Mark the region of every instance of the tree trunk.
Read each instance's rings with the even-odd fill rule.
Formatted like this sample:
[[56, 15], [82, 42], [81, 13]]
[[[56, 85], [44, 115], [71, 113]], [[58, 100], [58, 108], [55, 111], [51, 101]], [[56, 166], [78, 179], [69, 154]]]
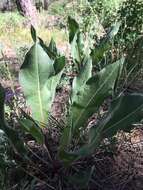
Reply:
[[47, 10], [48, 10], [48, 8], [49, 0], [44, 0], [44, 9]]
[[17, 7], [20, 13], [24, 16], [28, 18], [30, 25], [31, 23], [34, 27], [37, 23], [37, 13], [36, 8], [33, 4], [31, 0], [16, 0]]
[[50, 5], [51, 4], [55, 1], [57, 0], [45, 0], [43, 1], [44, 7], [45, 8], [43, 9], [48, 10], [48, 8]]

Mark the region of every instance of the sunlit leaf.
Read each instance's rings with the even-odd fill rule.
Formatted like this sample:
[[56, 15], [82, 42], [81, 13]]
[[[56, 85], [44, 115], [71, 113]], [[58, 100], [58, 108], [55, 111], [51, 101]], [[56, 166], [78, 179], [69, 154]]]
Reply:
[[38, 41], [37, 40], [37, 36], [35, 28], [31, 25], [31, 35], [34, 42]]
[[78, 90], [75, 97], [74, 96], [74, 100], [71, 106], [71, 110], [73, 129], [74, 130], [81, 127], [85, 125], [89, 117], [98, 110], [99, 106], [104, 102], [105, 98], [106, 98], [113, 94], [114, 86], [119, 73], [122, 68], [123, 64], [123, 58], [115, 63], [107, 66], [94, 76], [89, 79], [88, 80], [85, 85]]
[[68, 19], [68, 23], [69, 37], [69, 42], [71, 43], [73, 40], [76, 34], [79, 30], [79, 26], [77, 22], [72, 18], [69, 16]]
[[65, 64], [65, 60], [64, 57], [60, 58], [55, 61], [48, 56], [48, 55], [44, 50], [39, 44], [37, 41], [32, 47], [27, 54], [25, 58], [25, 60], [21, 67], [19, 76], [19, 80], [24, 92], [24, 94], [26, 98], [28, 106], [30, 106], [32, 110], [32, 115], [34, 119], [41, 122], [46, 123], [48, 119], [48, 113], [50, 112], [52, 103], [54, 98], [55, 94], [56, 87], [59, 82], [62, 72], [61, 72]]

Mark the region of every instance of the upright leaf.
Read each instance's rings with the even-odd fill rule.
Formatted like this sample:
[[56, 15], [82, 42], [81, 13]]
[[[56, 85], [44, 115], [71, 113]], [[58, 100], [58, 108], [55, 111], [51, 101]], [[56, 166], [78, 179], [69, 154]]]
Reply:
[[35, 28], [31, 25], [31, 35], [34, 42], [38, 41], [37, 40], [37, 36]]
[[58, 50], [56, 46], [56, 44], [53, 38], [52, 38], [48, 47], [51, 52], [55, 54], [55, 56], [58, 55]]
[[68, 19], [68, 23], [69, 37], [69, 42], [71, 43], [73, 40], [75, 36], [75, 35], [79, 30], [79, 26], [77, 22], [72, 18], [69, 16]]
[[119, 97], [111, 103], [111, 106], [109, 111], [106, 117], [95, 127], [91, 128], [91, 135], [89, 143], [80, 149], [77, 154], [84, 156], [86, 156], [93, 153], [97, 147], [99, 147], [100, 144], [103, 139], [111, 137], [117, 134], [118, 131], [122, 130], [126, 132], [130, 132], [130, 131], [133, 127], [132, 123], [133, 124], [140, 122], [143, 117], [143, 95], [141, 94], [134, 94], [130, 95], [123, 95]]
[[91, 55], [93, 59], [93, 63], [94, 65], [101, 61], [104, 57], [105, 52], [107, 52], [110, 48], [110, 46], [111, 42], [115, 36], [118, 32], [120, 27], [120, 22], [117, 23], [111, 27], [110, 31], [108, 32], [106, 36], [101, 39], [98, 45], [97, 44], [93, 50], [92, 48]]
[[100, 106], [101, 106], [105, 99], [111, 95], [112, 95], [116, 81], [121, 70], [123, 65], [124, 59], [121, 59], [113, 64], [109, 65], [103, 69], [94, 76], [87, 80], [87, 81], [84, 85], [79, 88], [79, 90], [76, 89], [70, 111], [71, 116], [70, 117], [70, 122], [69, 126], [65, 129], [61, 139], [62, 144], [60, 148], [61, 152], [62, 150], [62, 155], [64, 155], [63, 150], [68, 147], [70, 143], [72, 138], [75, 134], [75, 133], [79, 133], [79, 128], [84, 127], [85, 127], [90, 116], [97, 111]]
[[[61, 60], [57, 60], [56, 65], [54, 64], [54, 60], [49, 58], [48, 54], [47, 54], [38, 42], [36, 42], [29, 51], [26, 56], [23, 64], [21, 67], [19, 77], [20, 83], [23, 89], [25, 97], [26, 97], [27, 103], [31, 108], [32, 110], [32, 114], [34, 119], [41, 122], [47, 122], [48, 118], [48, 114], [50, 111], [51, 105], [53, 101], [55, 93], [56, 87], [60, 79], [62, 73], [61, 72], [65, 64], [65, 59], [62, 59], [62, 67], [57, 65], [61, 64]], [[58, 73], [57, 70], [55, 72], [55, 67], [57, 67], [59, 67]]]
[[41, 130], [37, 124], [37, 123], [32, 120], [33, 119], [26, 118], [28, 119], [19, 119], [19, 123], [23, 130], [29, 133], [35, 138], [38, 143], [43, 144], [44, 142], [44, 136]]
[[63, 150], [62, 149], [61, 159], [67, 163], [69, 164], [74, 161], [82, 157], [84, 157], [94, 153], [94, 152], [99, 146], [104, 138], [108, 138], [113, 136], [117, 134], [118, 131], [122, 130], [126, 132], [131, 132], [129, 131], [133, 128], [133, 124], [140, 122], [143, 117], [143, 95], [141, 94], [133, 94], [129, 95], [123, 95], [114, 100], [111, 104], [110, 110], [109, 111], [106, 117], [103, 118], [96, 126], [91, 128], [91, 130], [89, 134], [89, 142], [78, 150], [73, 152], [67, 152]]
[[73, 104], [71, 105], [72, 125], [73, 130], [75, 130], [85, 125], [88, 119], [92, 114], [96, 112], [99, 107], [107, 97], [113, 93], [115, 83], [119, 73], [122, 68], [123, 64], [123, 60], [121, 59], [115, 63], [107, 66], [94, 76], [90, 78], [82, 88], [77, 91], [76, 95], [74, 98]]
[[60, 53], [57, 48], [56, 45], [55, 40], [54, 42], [53, 37], [51, 40], [49, 44], [49, 46], [47, 46], [41, 38], [39, 38], [39, 42], [42, 48], [43, 48], [50, 58], [51, 59], [55, 60], [56, 58], [60, 57]]
[[78, 32], [79, 33], [76, 33], [72, 42], [71, 43], [71, 55], [73, 59], [75, 66], [77, 66], [78, 71], [79, 71], [81, 67], [81, 63], [84, 56], [83, 55], [83, 37], [82, 33]]
[[53, 67], [54, 65], [55, 74], [58, 74], [60, 72], [62, 72], [60, 71], [64, 68], [65, 64], [65, 60], [66, 62], [65, 57], [66, 56], [61, 56], [57, 58], [56, 58], [54, 62], [54, 63]]
[[92, 61], [90, 57], [86, 57], [83, 61], [82, 65], [83, 65], [79, 73], [74, 79], [72, 85], [72, 96], [71, 98], [73, 103], [75, 96], [76, 98], [77, 91], [79, 91], [85, 84], [90, 77], [91, 77], [92, 73]]
[[122, 130], [126, 132], [131, 132], [129, 131], [133, 128], [132, 124], [134, 124], [140, 122], [143, 117], [143, 94], [130, 94], [128, 95], [123, 95], [112, 102], [109, 112], [107, 116], [100, 124], [101, 126], [104, 125], [103, 131], [102, 134], [103, 137], [110, 137], [116, 134], [118, 132], [116, 131]]
[[84, 44], [83, 39], [83, 35], [80, 31], [78, 23], [72, 18], [70, 17], [68, 17], [68, 21], [69, 37], [69, 42], [71, 45], [71, 55], [73, 59], [73, 61], [76, 67], [77, 67], [77, 69], [78, 73], [82, 65], [81, 64], [81, 63], [83, 59], [83, 46], [84, 48], [83, 42]]

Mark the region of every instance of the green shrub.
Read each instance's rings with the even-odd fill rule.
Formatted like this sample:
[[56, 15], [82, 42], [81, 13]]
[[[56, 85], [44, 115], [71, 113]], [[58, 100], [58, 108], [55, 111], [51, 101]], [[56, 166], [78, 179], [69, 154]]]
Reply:
[[122, 23], [121, 30], [120, 28], [119, 38], [121, 38], [122, 42], [124, 45], [124, 46], [128, 47], [128, 48], [132, 46], [136, 39], [142, 34], [143, 28], [143, 1], [137, 0], [126, 0], [122, 5], [118, 12], [118, 17], [119, 19]]
[[93, 8], [95, 12], [95, 14], [97, 14], [101, 23], [102, 23], [105, 28], [110, 26], [110, 25], [116, 21], [117, 17], [118, 10], [119, 10], [121, 5], [124, 0], [91, 0], [93, 1], [88, 0], [91, 4], [91, 5]]
[[23, 25], [22, 26], [24, 19], [25, 21], [24, 17], [20, 16], [18, 13], [18, 12], [13, 13], [9, 12], [5, 12], [7, 13], [0, 13], [0, 29], [1, 33], [4, 33], [8, 30], [15, 30], [17, 28], [21, 28]]

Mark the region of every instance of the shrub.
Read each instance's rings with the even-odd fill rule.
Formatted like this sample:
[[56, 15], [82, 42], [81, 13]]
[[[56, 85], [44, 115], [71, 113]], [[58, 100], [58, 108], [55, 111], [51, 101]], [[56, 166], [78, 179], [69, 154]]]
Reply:
[[124, 44], [126, 44], [126, 47], [130, 48], [129, 47], [130, 43], [132, 45], [142, 32], [143, 28], [143, 2], [139, 0], [126, 0], [122, 5], [118, 12], [119, 16], [119, 20], [123, 23], [122, 24], [120, 32], [120, 38], [124, 40]]

